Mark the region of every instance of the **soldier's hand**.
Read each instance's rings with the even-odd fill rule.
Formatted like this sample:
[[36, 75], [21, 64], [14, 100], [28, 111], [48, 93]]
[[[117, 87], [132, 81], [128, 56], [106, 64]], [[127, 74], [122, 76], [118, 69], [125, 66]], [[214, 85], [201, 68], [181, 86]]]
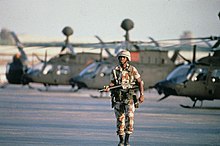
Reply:
[[139, 102], [137, 102], [134, 104], [135, 108], [139, 108]]
[[109, 86], [104, 86], [104, 92], [109, 92], [110, 91]]
[[143, 103], [144, 101], [144, 96], [142, 95], [140, 95], [139, 100], [140, 103]]

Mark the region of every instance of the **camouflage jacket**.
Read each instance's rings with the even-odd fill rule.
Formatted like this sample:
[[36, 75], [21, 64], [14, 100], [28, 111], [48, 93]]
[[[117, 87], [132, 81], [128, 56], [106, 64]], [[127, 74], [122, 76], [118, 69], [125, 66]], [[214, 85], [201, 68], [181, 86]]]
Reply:
[[129, 64], [126, 65], [128, 66], [124, 69], [120, 66], [119, 65], [115, 67], [112, 71], [112, 73], [111, 82], [115, 84], [113, 85], [122, 85], [124, 89], [125, 88], [131, 88], [127, 85], [131, 84], [130, 85], [134, 83], [135, 83], [135, 82], [139, 77], [140, 79], [140, 75], [135, 67]]
[[[115, 84], [113, 85], [122, 85], [122, 88], [113, 89], [111, 93], [112, 97], [114, 97], [116, 101], [123, 101], [128, 100], [133, 98], [134, 92], [133, 87], [135, 84], [137, 79], [140, 78], [140, 75], [135, 67], [131, 65], [127, 64], [127, 66], [124, 70], [121, 66], [116, 66], [112, 71], [112, 73], [111, 82]], [[133, 90], [130, 90], [131, 89]]]

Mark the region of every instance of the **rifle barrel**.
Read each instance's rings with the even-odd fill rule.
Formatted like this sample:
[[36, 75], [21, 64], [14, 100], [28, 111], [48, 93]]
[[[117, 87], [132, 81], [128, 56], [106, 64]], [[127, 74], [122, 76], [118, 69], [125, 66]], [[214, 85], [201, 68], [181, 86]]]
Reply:
[[[122, 87], [122, 85], [115, 85], [117, 86], [113, 86], [108, 89], [110, 90]], [[105, 90], [106, 89], [103, 89], [99, 90], [99, 92], [104, 92]]]

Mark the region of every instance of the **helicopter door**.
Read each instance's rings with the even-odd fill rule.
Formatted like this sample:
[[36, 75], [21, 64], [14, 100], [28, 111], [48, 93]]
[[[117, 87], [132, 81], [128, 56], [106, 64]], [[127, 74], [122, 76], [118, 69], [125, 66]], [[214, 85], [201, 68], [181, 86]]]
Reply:
[[54, 82], [55, 82], [59, 84], [67, 84], [69, 83], [69, 79], [71, 75], [70, 74], [70, 67], [66, 65], [58, 65], [56, 69], [56, 72], [54, 76], [54, 80], [53, 78]]
[[53, 68], [51, 64], [50, 64], [46, 65], [46, 66], [43, 71], [43, 74], [46, 75], [50, 73], [51, 73]]
[[192, 74], [190, 78], [185, 84], [182, 92], [184, 92], [181, 94], [185, 94], [189, 96], [202, 96], [207, 95], [207, 81], [208, 69], [206, 68], [197, 68]]
[[45, 81], [50, 84], [54, 83], [53, 82], [52, 80], [53, 80], [52, 76], [54, 75], [52, 75], [53, 71], [53, 66], [50, 64], [48, 64], [43, 68], [42, 73], [41, 80], [44, 81]]
[[113, 68], [111, 65], [105, 65], [101, 67], [100, 71], [97, 75], [97, 79], [96, 79], [99, 84], [100, 82], [99, 87], [100, 88], [101, 88], [106, 85], [109, 84], [110, 80], [110, 76]]
[[211, 74], [211, 77], [209, 81], [208, 88], [208, 93], [213, 96], [214, 94], [215, 98], [216, 98], [220, 99], [220, 89], [219, 91], [220, 87], [220, 69], [214, 69]]

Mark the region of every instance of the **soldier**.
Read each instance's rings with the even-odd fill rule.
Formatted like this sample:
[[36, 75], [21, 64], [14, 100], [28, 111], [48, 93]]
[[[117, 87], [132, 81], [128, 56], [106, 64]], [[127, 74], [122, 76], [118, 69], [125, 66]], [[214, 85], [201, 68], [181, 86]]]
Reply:
[[[131, 60], [130, 52], [124, 50], [119, 53], [117, 57], [118, 57], [119, 65], [115, 67], [112, 71], [112, 79], [109, 85], [109, 86], [104, 87], [107, 92], [111, 89], [109, 88], [119, 85], [122, 87], [111, 90], [112, 104], [112, 108], [114, 108], [115, 115], [117, 120], [117, 135], [119, 135], [120, 142], [119, 142], [118, 146], [130, 146], [129, 143], [129, 135], [133, 133], [134, 116], [135, 106], [137, 109], [139, 105], [138, 102], [142, 103], [144, 100], [144, 90], [143, 83], [141, 79], [140, 75], [135, 67], [129, 64]], [[135, 90], [134, 86], [136, 85], [139, 89], [140, 95], [139, 99], [136, 98]]]

